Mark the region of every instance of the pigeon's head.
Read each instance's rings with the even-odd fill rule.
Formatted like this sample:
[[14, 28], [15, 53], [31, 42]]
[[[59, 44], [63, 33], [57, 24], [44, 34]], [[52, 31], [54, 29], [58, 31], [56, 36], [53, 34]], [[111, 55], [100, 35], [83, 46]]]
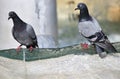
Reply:
[[14, 18], [18, 15], [13, 11], [10, 11], [8, 15], [8, 17], [9, 15], [8, 20], [12, 18]]
[[87, 8], [86, 4], [84, 3], [80, 3], [76, 6], [78, 7], [74, 9], [76, 10], [86, 10]]

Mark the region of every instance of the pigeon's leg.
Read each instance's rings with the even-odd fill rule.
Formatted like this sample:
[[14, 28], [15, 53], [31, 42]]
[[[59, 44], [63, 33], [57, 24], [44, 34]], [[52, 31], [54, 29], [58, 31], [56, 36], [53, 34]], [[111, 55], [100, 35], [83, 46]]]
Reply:
[[20, 50], [22, 45], [19, 45], [16, 50], [18, 53]]
[[84, 49], [88, 49], [89, 47], [90, 46], [86, 43], [81, 43], [81, 47]]
[[33, 51], [33, 47], [31, 45], [29, 48], [30, 53], [31, 52]]

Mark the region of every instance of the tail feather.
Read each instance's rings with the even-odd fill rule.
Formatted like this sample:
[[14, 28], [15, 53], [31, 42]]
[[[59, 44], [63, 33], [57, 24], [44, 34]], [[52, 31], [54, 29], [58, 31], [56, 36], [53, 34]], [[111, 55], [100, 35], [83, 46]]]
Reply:
[[106, 41], [96, 43], [96, 45], [100, 47], [109, 53], [113, 53], [117, 52], [117, 51], [113, 45], [108, 41], [110, 40], [104, 40]]
[[98, 53], [101, 58], [103, 58], [107, 56], [107, 54], [104, 49], [97, 45], [95, 45], [96, 52]]
[[97, 53], [101, 53], [105, 51], [104, 49], [99, 46], [95, 44], [95, 48]]

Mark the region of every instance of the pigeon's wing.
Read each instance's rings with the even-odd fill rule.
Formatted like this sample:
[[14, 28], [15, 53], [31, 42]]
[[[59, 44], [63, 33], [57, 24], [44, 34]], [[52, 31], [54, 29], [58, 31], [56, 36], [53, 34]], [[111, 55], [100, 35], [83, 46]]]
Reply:
[[104, 36], [101, 36], [105, 34], [102, 33], [102, 30], [100, 26], [96, 20], [97, 19], [92, 18], [92, 22], [91, 20], [89, 21], [79, 22], [78, 26], [79, 30], [80, 33], [90, 41], [96, 41], [96, 39], [98, 39]]
[[34, 42], [35, 43], [37, 43], [37, 38], [34, 30], [31, 25], [27, 24], [26, 30], [29, 36]]
[[78, 22], [80, 23], [78, 25], [79, 31], [83, 36], [88, 37], [95, 34], [96, 32], [100, 32], [102, 30], [100, 26], [97, 21], [93, 18], [91, 22], [91, 20], [89, 21]]
[[92, 21], [95, 26], [95, 27], [98, 31], [101, 30], [102, 30], [102, 29], [99, 24], [97, 20], [93, 17], [92, 16]]

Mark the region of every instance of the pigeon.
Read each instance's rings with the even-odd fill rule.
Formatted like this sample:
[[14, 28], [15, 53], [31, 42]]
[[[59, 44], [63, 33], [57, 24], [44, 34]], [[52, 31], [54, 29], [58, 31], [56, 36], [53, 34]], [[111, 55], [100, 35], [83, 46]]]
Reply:
[[26, 49], [27, 47], [30, 51], [34, 50], [32, 49], [38, 47], [38, 44], [36, 35], [34, 30], [32, 26], [28, 24], [21, 20], [17, 14], [13, 11], [10, 11], [9, 14], [8, 20], [11, 19], [13, 20], [13, 25], [14, 25], [12, 29], [12, 34], [15, 40], [20, 43], [20, 46], [15, 50], [19, 51], [20, 50], [22, 45], [26, 46]]
[[80, 13], [78, 26], [80, 34], [84, 37], [93, 45], [94, 45], [96, 51], [99, 55], [102, 59], [103, 58], [107, 56], [107, 53], [110, 53], [115, 52], [113, 53], [117, 52], [117, 51], [113, 45], [112, 45], [108, 39], [108, 38], [103, 31], [96, 19], [90, 15], [87, 7], [85, 3], [80, 3], [76, 6], [78, 7], [74, 9], [76, 10], [80, 10]]

